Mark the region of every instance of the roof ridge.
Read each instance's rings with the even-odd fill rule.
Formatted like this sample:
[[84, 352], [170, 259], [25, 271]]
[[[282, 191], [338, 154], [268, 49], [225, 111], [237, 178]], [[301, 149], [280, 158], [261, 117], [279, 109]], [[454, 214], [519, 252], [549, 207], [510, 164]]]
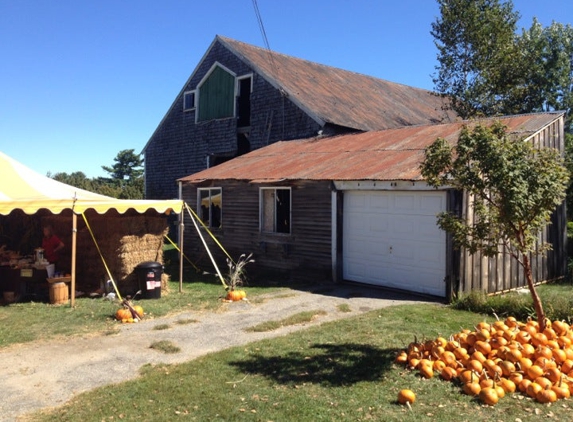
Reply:
[[304, 62], [322, 67], [344, 72], [370, 79], [385, 82], [389, 84], [403, 86], [412, 89], [420, 90], [426, 92], [434, 92], [434, 91], [424, 88], [417, 87], [403, 83], [391, 81], [383, 78], [377, 77], [363, 73], [338, 67], [321, 63], [307, 59], [302, 58], [272, 50], [227, 37], [219, 35], [215, 36], [224, 43], [231, 44], [238, 44], [264, 51], [273, 55], [280, 56], [293, 60]]

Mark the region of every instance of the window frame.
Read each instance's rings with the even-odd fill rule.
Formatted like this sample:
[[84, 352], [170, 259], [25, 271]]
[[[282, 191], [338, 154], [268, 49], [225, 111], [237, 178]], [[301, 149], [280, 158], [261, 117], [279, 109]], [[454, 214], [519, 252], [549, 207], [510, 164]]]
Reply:
[[[206, 188], [197, 188], [197, 214], [202, 222], [206, 226], [211, 229], [218, 229], [222, 228], [223, 210], [223, 198], [222, 187], [208, 187]], [[213, 199], [211, 199], [217, 195], [220, 195], [219, 212], [219, 225], [213, 225], [213, 214], [212, 216], [213, 208]], [[208, 199], [209, 204], [207, 208], [209, 213], [207, 223], [204, 214], [204, 212], [202, 203], [204, 199]], [[201, 194], [208, 191], [208, 196], [204, 198]], [[213, 191], [217, 191], [217, 193], [213, 193]]]
[[[183, 111], [185, 112], [189, 111], [192, 111], [196, 109], [197, 99], [197, 95], [196, 90], [189, 90], [184, 92], [183, 99]], [[186, 103], [187, 103], [186, 99], [188, 95], [193, 95], [193, 102], [192, 107], [186, 107]]]
[[[292, 188], [289, 186], [279, 186], [275, 187], [259, 187], [259, 229], [260, 233], [284, 236], [288, 236], [292, 235]], [[277, 231], [277, 212], [276, 199], [277, 195], [276, 192], [280, 190], [288, 191], [289, 198], [288, 211], [288, 232]], [[269, 191], [273, 191], [275, 200], [273, 204], [273, 227], [271, 232], [265, 228], [265, 192]]]

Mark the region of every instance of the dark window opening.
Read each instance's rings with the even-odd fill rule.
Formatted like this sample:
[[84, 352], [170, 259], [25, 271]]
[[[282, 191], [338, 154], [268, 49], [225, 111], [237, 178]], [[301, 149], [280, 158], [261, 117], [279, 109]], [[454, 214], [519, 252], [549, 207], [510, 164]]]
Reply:
[[198, 210], [200, 219], [207, 227], [214, 228], [220, 228], [222, 219], [222, 188], [206, 188], [198, 190], [199, 203]]
[[262, 191], [261, 216], [261, 226], [263, 232], [268, 232], [290, 234], [291, 216], [291, 190], [288, 188], [278, 188], [274, 189], [264, 188]]
[[184, 102], [183, 107], [184, 111], [195, 109], [195, 91], [189, 91], [184, 93]]
[[250, 93], [251, 95], [251, 77], [239, 79], [238, 85], [238, 89], [237, 108], [238, 109], [237, 124], [238, 127], [245, 127], [250, 126], [251, 108]]
[[246, 133], [239, 133], [237, 137], [237, 156], [243, 155], [251, 151], [250, 142], [248, 138], [248, 134]]
[[232, 156], [218, 155], [211, 155], [209, 162], [209, 167], [213, 167], [223, 163], [232, 159], [233, 158]]

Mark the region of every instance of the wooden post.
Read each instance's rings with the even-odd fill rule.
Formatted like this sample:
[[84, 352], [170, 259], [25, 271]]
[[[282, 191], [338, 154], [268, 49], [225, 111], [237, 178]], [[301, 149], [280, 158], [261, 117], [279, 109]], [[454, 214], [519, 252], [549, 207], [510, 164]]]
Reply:
[[76, 260], [77, 238], [77, 216], [75, 212], [72, 212], [72, 219], [73, 223], [72, 234], [72, 250], [71, 273], [71, 279], [70, 306], [73, 307], [75, 306], [76, 274]]
[[183, 259], [184, 227], [184, 215], [182, 209], [180, 213], [179, 236], [179, 292], [182, 293], [183, 275]]

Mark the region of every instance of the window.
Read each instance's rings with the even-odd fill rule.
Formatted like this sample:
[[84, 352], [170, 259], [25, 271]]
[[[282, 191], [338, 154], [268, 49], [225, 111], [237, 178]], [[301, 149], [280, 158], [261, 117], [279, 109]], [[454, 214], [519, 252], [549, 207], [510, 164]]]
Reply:
[[261, 230], [264, 232], [289, 234], [291, 223], [291, 188], [262, 188], [260, 196], [261, 204], [260, 208], [261, 222]]
[[192, 110], [196, 108], [195, 101], [195, 91], [188, 91], [184, 93], [183, 108], [184, 111]]
[[251, 114], [251, 104], [250, 97], [252, 90], [252, 76], [248, 75], [250, 76], [238, 78], [237, 83], [237, 127], [246, 127], [250, 126]]
[[222, 225], [222, 188], [200, 188], [198, 191], [198, 215], [205, 225], [211, 228], [220, 228]]

